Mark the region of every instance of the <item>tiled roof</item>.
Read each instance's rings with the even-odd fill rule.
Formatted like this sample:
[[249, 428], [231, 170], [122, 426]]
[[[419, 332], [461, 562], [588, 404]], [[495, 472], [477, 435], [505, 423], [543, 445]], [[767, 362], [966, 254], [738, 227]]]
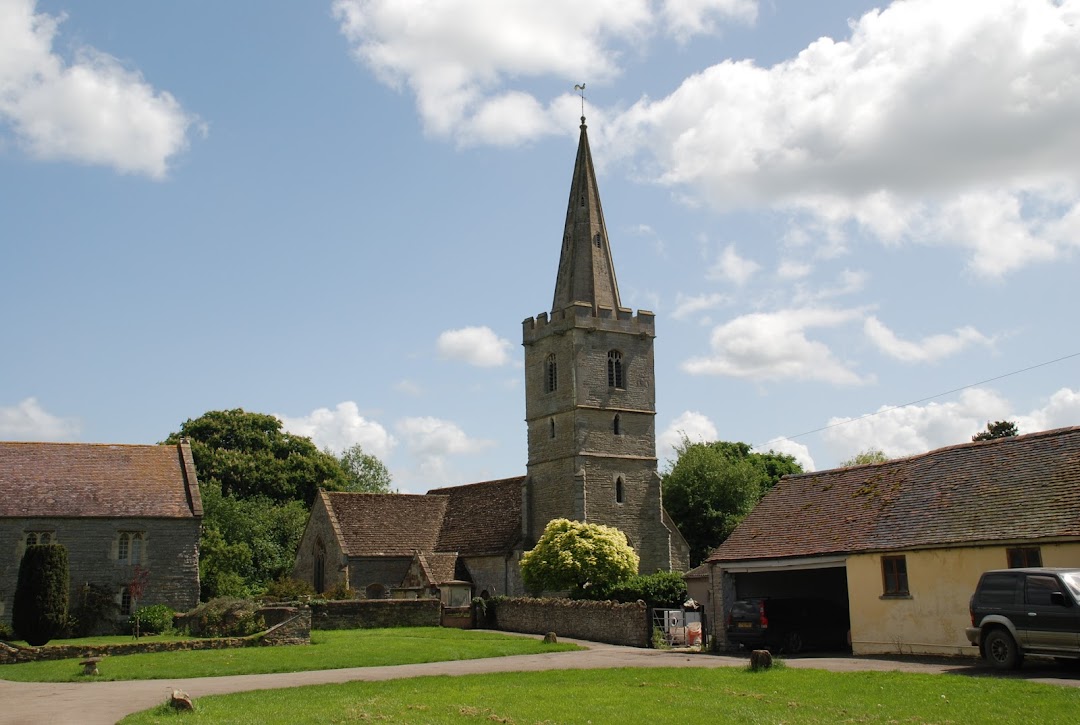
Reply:
[[455, 553], [433, 553], [417, 552], [417, 558], [429, 584], [437, 585], [456, 580], [456, 567], [459, 556]]
[[525, 476], [431, 490], [427, 496], [449, 496], [449, 504], [442, 530], [439, 536], [437, 551], [454, 551], [464, 556], [508, 553], [518, 542], [521, 534], [522, 487]]
[[1080, 426], [939, 449], [921, 455], [876, 464], [829, 470], [784, 478], [763, 499], [708, 561], [734, 561], [904, 549], [981, 542], [1047, 539], [1080, 536]]
[[448, 497], [404, 494], [387, 494], [320, 492], [341, 534], [343, 547], [347, 556], [413, 556], [416, 551], [435, 551], [438, 536], [449, 501]]
[[65, 443], [0, 442], [0, 517], [98, 517], [194, 518], [203, 515], [194, 466], [187, 445], [124, 445]]

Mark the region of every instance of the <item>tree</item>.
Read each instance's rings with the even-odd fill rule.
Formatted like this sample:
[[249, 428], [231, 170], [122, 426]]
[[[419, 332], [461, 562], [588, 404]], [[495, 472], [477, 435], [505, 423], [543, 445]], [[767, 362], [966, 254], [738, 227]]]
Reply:
[[339, 464], [346, 477], [346, 491], [370, 493], [393, 493], [391, 476], [388, 470], [381, 460], [375, 456], [365, 452], [361, 444], [357, 443], [345, 449], [339, 458]]
[[68, 617], [69, 582], [68, 558], [66, 550], [61, 544], [35, 544], [27, 547], [20, 564], [12, 610], [12, 624], [16, 634], [32, 646], [42, 646], [62, 632], [67, 625]]
[[204, 512], [200, 549], [200, 574], [203, 598], [226, 595], [247, 596], [261, 592], [270, 582], [290, 571], [307, 516], [319, 488], [345, 490], [349, 482], [337, 458], [319, 450], [309, 438], [282, 431], [282, 422], [273, 416], [238, 410], [212, 411], [183, 423], [178, 432], [170, 435], [165, 443], [174, 444], [184, 437], [189, 440], [200, 483]]
[[847, 467], [860, 465], [882, 463], [891, 459], [881, 449], [869, 448], [858, 453], [852, 457], [841, 462], [840, 467]]
[[1019, 432], [1016, 423], [1009, 421], [998, 421], [993, 423], [987, 422], [986, 431], [981, 431], [972, 437], [973, 442], [1016, 436]]
[[585, 591], [594, 586], [609, 586], [637, 574], [639, 558], [628, 543], [625, 534], [614, 527], [570, 521], [566, 519], [554, 519], [548, 523], [540, 539], [534, 548], [522, 556], [520, 566], [523, 582], [529, 592], [574, 590]]
[[281, 421], [273, 416], [234, 409], [226, 411], [209, 411], [198, 418], [185, 421], [178, 432], [170, 435], [165, 442], [174, 445], [182, 438], [189, 439], [200, 482], [211, 480], [216, 481], [224, 495], [242, 499], [257, 496], [264, 496], [276, 502], [300, 500], [310, 507], [320, 487], [330, 490], [344, 490], [346, 485], [345, 475], [335, 457], [319, 450], [310, 439], [283, 431]]
[[663, 476], [663, 503], [690, 546], [691, 565], [700, 563], [712, 549], [721, 544], [767, 491], [784, 475], [801, 473], [802, 469], [792, 456], [771, 451], [766, 453], [753, 452], [748, 444], [736, 442], [695, 443], [685, 438], [676, 449], [677, 459]]

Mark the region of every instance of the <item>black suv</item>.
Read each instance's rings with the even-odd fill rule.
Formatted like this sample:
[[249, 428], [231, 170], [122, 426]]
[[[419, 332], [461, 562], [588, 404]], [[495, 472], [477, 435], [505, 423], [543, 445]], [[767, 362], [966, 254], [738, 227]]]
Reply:
[[1049, 655], [1060, 658], [1080, 659], [1080, 569], [1050, 568], [1021, 568], [990, 571], [983, 573], [969, 604], [972, 625], [965, 630], [968, 640], [980, 648], [980, 654], [996, 667], [1003, 669], [1018, 668], [1027, 654]]
[[847, 647], [849, 624], [847, 607], [823, 599], [795, 597], [791, 598], [749, 598], [735, 601], [728, 616], [726, 631], [729, 643], [741, 645], [747, 649], [766, 648], [772, 651], [794, 654], [810, 649], [841, 649]]

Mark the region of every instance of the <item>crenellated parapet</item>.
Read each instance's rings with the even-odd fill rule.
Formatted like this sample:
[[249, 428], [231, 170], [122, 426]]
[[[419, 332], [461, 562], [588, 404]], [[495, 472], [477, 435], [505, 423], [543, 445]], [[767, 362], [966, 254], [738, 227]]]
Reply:
[[544, 312], [523, 321], [523, 344], [528, 345], [548, 335], [562, 333], [574, 328], [590, 330], [599, 330], [655, 337], [655, 315], [652, 311], [640, 310], [635, 314], [632, 309], [623, 307], [594, 306], [583, 302], [575, 302], [568, 306], [550, 313]]

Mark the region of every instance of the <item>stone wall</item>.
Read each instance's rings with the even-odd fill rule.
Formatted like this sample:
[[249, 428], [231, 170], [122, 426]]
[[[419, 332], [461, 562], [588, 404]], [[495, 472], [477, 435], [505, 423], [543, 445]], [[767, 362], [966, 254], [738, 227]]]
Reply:
[[293, 610], [292, 616], [262, 632], [248, 637], [195, 639], [175, 641], [147, 641], [102, 645], [70, 645], [34, 647], [22, 647], [0, 642], [0, 664], [12, 664], [21, 662], [109, 656], [162, 652], [239, 648], [257, 646], [278, 646], [310, 643], [311, 613], [309, 609]]
[[312, 618], [312, 627], [320, 630], [439, 626], [441, 605], [438, 599], [418, 599], [414, 600], [366, 600], [332, 601], [311, 604]]
[[[117, 558], [120, 532], [139, 532], [143, 534], [141, 566], [150, 574], [138, 607], [163, 603], [176, 611], [187, 611], [195, 606], [199, 599], [198, 553], [199, 519], [87, 518], [11, 518], [0, 521], [0, 552], [4, 553], [0, 567], [0, 621], [10, 624], [12, 603], [20, 563], [25, 547], [26, 531], [45, 531], [51, 534], [53, 542], [63, 545], [68, 552], [71, 604], [78, 602], [79, 589], [86, 583], [105, 586], [114, 593], [115, 601], [119, 605], [122, 591], [132, 579], [134, 566]], [[126, 614], [118, 619], [127, 620]]]
[[614, 602], [583, 601], [563, 599], [507, 598], [496, 600], [487, 606], [494, 604], [496, 628], [507, 631], [538, 634], [554, 632], [559, 636], [629, 646], [648, 647], [651, 635], [647, 606], [642, 602], [622, 604]]

